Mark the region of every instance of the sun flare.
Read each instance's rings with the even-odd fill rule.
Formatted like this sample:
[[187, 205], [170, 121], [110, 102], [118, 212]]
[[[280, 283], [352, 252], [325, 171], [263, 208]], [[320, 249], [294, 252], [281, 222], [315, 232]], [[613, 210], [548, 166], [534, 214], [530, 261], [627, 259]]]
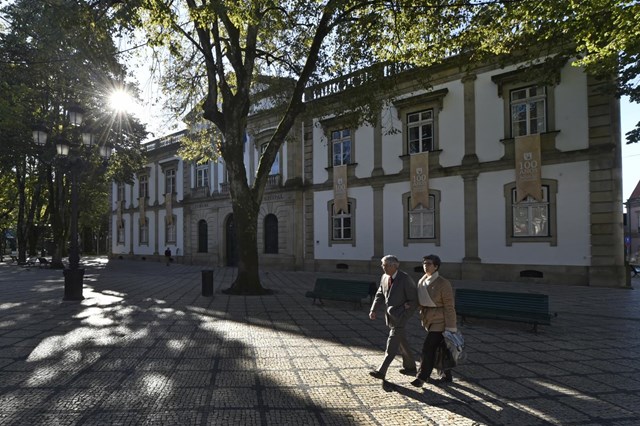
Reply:
[[136, 102], [126, 90], [118, 89], [112, 92], [109, 96], [109, 104], [110, 108], [116, 112], [122, 113], [125, 112], [133, 112], [136, 107]]

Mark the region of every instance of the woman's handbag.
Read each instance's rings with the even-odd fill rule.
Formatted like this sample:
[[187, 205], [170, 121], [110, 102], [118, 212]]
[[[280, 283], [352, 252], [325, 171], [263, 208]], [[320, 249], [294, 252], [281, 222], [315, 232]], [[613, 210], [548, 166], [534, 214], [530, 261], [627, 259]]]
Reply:
[[444, 371], [449, 370], [456, 366], [456, 363], [451, 354], [444, 341], [437, 347], [434, 362], [434, 368], [442, 374]]
[[460, 331], [452, 332], [447, 331], [443, 332], [444, 342], [448, 350], [455, 365], [456, 365], [462, 362], [466, 359], [466, 353], [464, 349], [464, 339]]

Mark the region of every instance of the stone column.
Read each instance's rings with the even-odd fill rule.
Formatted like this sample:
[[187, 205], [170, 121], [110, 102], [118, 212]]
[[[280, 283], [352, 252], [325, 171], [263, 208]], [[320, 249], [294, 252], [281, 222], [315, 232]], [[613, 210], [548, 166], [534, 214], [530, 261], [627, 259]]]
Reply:
[[590, 164], [590, 217], [591, 239], [591, 265], [589, 269], [589, 285], [596, 286], [619, 287], [627, 286], [627, 273], [624, 262], [624, 237], [622, 203], [622, 178], [620, 112], [619, 100], [615, 98], [611, 92], [603, 90], [603, 83], [590, 76], [587, 81], [588, 91], [588, 113]]
[[464, 183], [464, 219], [465, 253], [461, 270], [461, 278], [466, 279], [478, 278], [481, 269], [479, 265], [481, 261], [478, 251], [478, 195], [477, 180], [479, 172], [479, 162], [476, 152], [476, 124], [475, 85], [476, 75], [472, 74], [462, 78], [464, 103], [464, 143], [465, 153], [462, 161], [463, 171], [462, 176]]
[[379, 260], [385, 255], [384, 250], [384, 218], [383, 214], [384, 202], [384, 196], [383, 191], [385, 184], [383, 183], [372, 183], [373, 197], [373, 238], [374, 244], [372, 261], [370, 273], [379, 272]]

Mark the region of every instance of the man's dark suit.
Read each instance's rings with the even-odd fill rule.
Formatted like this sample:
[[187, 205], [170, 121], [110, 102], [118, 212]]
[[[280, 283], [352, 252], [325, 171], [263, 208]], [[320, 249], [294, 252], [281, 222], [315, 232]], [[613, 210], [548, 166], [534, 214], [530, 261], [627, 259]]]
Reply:
[[385, 353], [385, 357], [378, 371], [381, 376], [385, 375], [389, 366], [400, 350], [403, 360], [403, 367], [407, 370], [415, 371], [416, 367], [406, 336], [405, 326], [408, 320], [414, 315], [418, 303], [417, 291], [414, 281], [403, 271], [398, 270], [389, 291], [389, 284], [390, 276], [382, 274], [379, 287], [375, 295], [370, 311], [374, 312], [380, 306], [385, 306], [385, 318], [390, 330]]

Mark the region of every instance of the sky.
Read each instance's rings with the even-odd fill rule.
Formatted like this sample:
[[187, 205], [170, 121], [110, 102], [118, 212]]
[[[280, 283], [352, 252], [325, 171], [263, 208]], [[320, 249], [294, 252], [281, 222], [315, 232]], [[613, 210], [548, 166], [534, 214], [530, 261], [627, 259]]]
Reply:
[[633, 129], [640, 120], [640, 104], [630, 103], [625, 97], [621, 101], [621, 123], [622, 145], [622, 160], [623, 182], [623, 201], [626, 202], [640, 180], [640, 143], [626, 144], [625, 134], [629, 131]]

